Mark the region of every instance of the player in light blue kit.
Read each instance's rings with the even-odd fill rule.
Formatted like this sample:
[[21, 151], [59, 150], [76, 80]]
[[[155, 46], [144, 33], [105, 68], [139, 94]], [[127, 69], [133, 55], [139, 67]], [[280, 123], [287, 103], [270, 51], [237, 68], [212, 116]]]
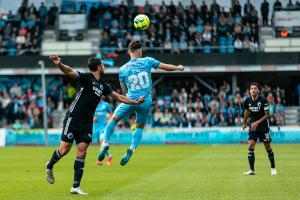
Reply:
[[[107, 121], [112, 115], [112, 109], [110, 105], [105, 100], [104, 102], [104, 97], [101, 102], [98, 105], [95, 111], [93, 122], [93, 135], [92, 133], [93, 141], [96, 143], [100, 142], [100, 145], [103, 140], [104, 135], [104, 131]], [[108, 150], [105, 154], [105, 155], [107, 158], [107, 165], [111, 165], [112, 163], [112, 157]], [[99, 166], [103, 165], [103, 162], [98, 160], [97, 160], [96, 164], [100, 165]]]
[[151, 92], [152, 90], [152, 85], [151, 72], [152, 68], [156, 69], [158, 68], [167, 71], [183, 71], [184, 69], [183, 65], [176, 66], [169, 64], [165, 64], [158, 61], [153, 58], [149, 57], [141, 58], [142, 54], [142, 46], [141, 42], [137, 41], [132, 41], [129, 45], [129, 50], [128, 52], [131, 58], [130, 61], [121, 67], [119, 73], [119, 79], [121, 87], [126, 96], [133, 99], [138, 99], [144, 96], [145, 102], [139, 105], [134, 105], [120, 104], [116, 109], [112, 117], [106, 126], [104, 133], [104, 138], [98, 159], [101, 161], [104, 159], [105, 155], [109, 148], [109, 144], [108, 143], [116, 125], [121, 118], [127, 117], [134, 112], [136, 113], [136, 128], [133, 134], [131, 146], [123, 157], [120, 162], [122, 166], [126, 165], [135, 150], [138, 146], [141, 140], [144, 126], [146, 123], [152, 102]]

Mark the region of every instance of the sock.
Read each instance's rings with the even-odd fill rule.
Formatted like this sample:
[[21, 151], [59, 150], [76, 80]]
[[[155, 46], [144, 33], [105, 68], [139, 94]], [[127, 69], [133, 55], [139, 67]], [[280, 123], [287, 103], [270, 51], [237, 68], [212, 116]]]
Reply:
[[110, 155], [109, 151], [106, 151], [105, 155], [107, 158], [111, 157], [111, 153]]
[[103, 145], [108, 142], [114, 131], [114, 129], [116, 125], [116, 121], [112, 119], [112, 120], [109, 121], [105, 128], [104, 133], [104, 141], [102, 142], [102, 146]]
[[139, 144], [142, 138], [143, 129], [141, 128], [136, 128], [133, 134], [132, 139], [132, 143], [130, 148], [133, 150], [135, 150]]
[[59, 149], [56, 149], [53, 153], [53, 154], [47, 166], [48, 169], [52, 169], [55, 163], [57, 163], [63, 156], [60, 154]]
[[81, 179], [83, 174], [84, 165], [85, 159], [77, 157], [76, 158], [76, 159], [74, 163], [74, 177], [73, 188], [76, 188], [80, 186]]
[[274, 154], [272, 150], [273, 149], [269, 149], [268, 151], [267, 149], [268, 156], [271, 164], [271, 168], [275, 168], [275, 163]]
[[254, 170], [255, 157], [254, 150], [250, 149], [249, 149], [248, 150], [248, 159], [250, 167], [250, 168], [253, 172]]

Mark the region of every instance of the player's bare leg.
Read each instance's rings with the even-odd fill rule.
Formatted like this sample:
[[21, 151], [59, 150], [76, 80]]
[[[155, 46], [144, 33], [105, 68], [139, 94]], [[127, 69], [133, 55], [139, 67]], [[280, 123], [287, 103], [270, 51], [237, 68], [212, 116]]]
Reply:
[[127, 164], [136, 148], [137, 148], [142, 138], [142, 133], [144, 126], [144, 124], [138, 124], [137, 122], [136, 129], [133, 134], [132, 139], [132, 143], [130, 148], [128, 149], [127, 150], [126, 154], [123, 156], [120, 162], [120, 166], [121, 165], [123, 166]]
[[245, 172], [244, 171], [244, 175], [255, 175], [254, 166], [255, 160], [255, 156], [254, 152], [256, 143], [254, 140], [248, 140], [248, 158], [250, 169], [249, 171]]
[[87, 149], [89, 145], [90, 144], [84, 143], [86, 142], [82, 142], [78, 144], [77, 143], [76, 161], [75, 159], [74, 166], [74, 178], [73, 187], [71, 188], [71, 192], [72, 194], [87, 195], [88, 193], [83, 192], [81, 188], [80, 189], [80, 184], [82, 177], [84, 168], [85, 158], [87, 153]]
[[264, 143], [265, 148], [269, 158], [271, 166], [271, 175], [277, 175], [277, 171], [275, 167], [275, 163], [274, 154], [271, 147], [270, 143], [268, 142], [269, 143]]
[[64, 156], [69, 152], [73, 144], [62, 141], [58, 149], [55, 150], [49, 162], [46, 163], [46, 173], [47, 181], [51, 184], [52, 184], [56, 181], [55, 180], [53, 172], [53, 168], [55, 163], [56, 163]]

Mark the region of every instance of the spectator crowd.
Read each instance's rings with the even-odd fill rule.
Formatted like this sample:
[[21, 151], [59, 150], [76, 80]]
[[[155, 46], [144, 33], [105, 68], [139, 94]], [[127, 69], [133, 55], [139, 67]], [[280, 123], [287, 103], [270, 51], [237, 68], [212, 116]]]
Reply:
[[46, 25], [54, 25], [58, 11], [58, 7], [54, 4], [48, 9], [42, 1], [41, 5], [37, 8], [33, 3], [31, 5], [27, 5], [27, 1], [23, 1], [17, 12], [14, 15], [11, 10], [5, 15], [0, 13], [0, 55], [7, 55], [11, 56], [20, 55], [39, 55], [40, 51], [41, 43], [43, 39], [43, 33]]
[[[261, 25], [270, 25], [270, 6], [267, 0], [261, 0], [261, 5], [260, 9], [255, 7], [251, 1], [249, 0], [242, 6], [238, 0], [228, 11], [220, 6], [217, 0], [213, 0], [212, 4], [208, 5], [204, 0], [199, 7], [191, 0], [189, 6], [184, 6], [180, 1], [176, 6], [172, 0], [168, 6], [164, 1], [159, 5], [151, 5], [147, 0], [144, 6], [140, 7], [122, 2], [118, 5], [113, 6], [108, 3], [83, 1], [78, 2], [64, 1], [58, 6], [54, 4], [48, 7], [42, 2], [39, 7], [32, 3], [28, 5], [28, 0], [24, 0], [16, 13], [9, 12], [5, 14], [0, 14], [0, 55], [8, 55], [39, 54], [44, 30], [47, 25], [53, 29], [59, 12], [66, 13], [87, 13], [89, 28], [99, 28], [101, 31], [101, 37], [100, 48], [104, 54], [118, 52], [123, 52], [131, 40], [140, 40], [150, 49], [156, 52], [188, 53], [199, 52], [209, 53], [213, 52], [228, 53], [243, 51], [257, 52], [259, 48], [258, 41], [258, 31], [261, 17], [262, 20]], [[151, 25], [148, 31], [138, 31], [134, 29], [133, 22], [134, 17], [142, 12], [150, 17]], [[280, 0], [276, 0], [273, 5], [273, 11], [278, 11], [283, 9], [294, 10], [300, 9], [300, 4], [298, 0], [294, 2], [290, 0], [286, 6], [282, 4]], [[261, 16], [259, 16], [257, 9], [259, 9]]]
[[[101, 44], [101, 49], [111, 48], [120, 51], [127, 47], [131, 40], [141, 40], [147, 47], [159, 50], [163, 49], [167, 52], [177, 53], [186, 52], [192, 53], [195, 52], [200, 52], [208, 53], [212, 52], [231, 53], [238, 51], [249, 51], [254, 52], [258, 51], [258, 15], [256, 10], [249, 0], [244, 6], [244, 14], [242, 17], [242, 8], [238, 0], [236, 5], [227, 12], [214, 0], [211, 5], [207, 5], [205, 0], [199, 8], [192, 0], [190, 5], [185, 7], [179, 0], [178, 5], [174, 5], [172, 1], [169, 6], [163, 1], [161, 5], [150, 5], [147, 0], [144, 7], [131, 7], [124, 4], [124, 2], [117, 6], [102, 6], [90, 8], [90, 24], [99, 24], [100, 29], [102, 29]], [[148, 31], [138, 31], [133, 28], [133, 18], [140, 13], [144, 13], [150, 18], [151, 24]]]
[[[212, 92], [203, 91], [198, 84], [189, 80], [173, 81], [171, 86], [162, 85], [165, 90], [161, 91], [162, 86], [154, 88], [153, 93], [153, 104], [148, 122], [151, 127], [200, 127], [223, 126], [241, 126], [243, 121], [243, 101], [248, 95], [248, 90], [244, 92], [237, 88], [236, 93], [232, 94], [231, 86], [225, 81], [220, 87], [215, 86]], [[42, 91], [40, 79], [33, 77], [11, 78], [0, 77], [0, 123], [1, 127], [11, 127], [15, 129], [22, 129], [43, 128], [43, 108]], [[69, 79], [63, 79], [55, 76], [47, 78], [47, 105], [48, 126], [51, 128], [59, 128], [61, 117], [69, 106], [76, 92], [76, 88], [71, 83]], [[261, 94], [269, 101], [270, 121], [270, 125], [284, 125], [284, 92], [278, 87], [272, 89], [270, 86], [266, 85], [262, 89]], [[133, 114], [129, 119], [119, 123], [119, 127], [133, 127], [135, 117]], [[118, 105], [110, 98], [109, 101], [113, 109]]]
[[[233, 95], [230, 86], [226, 81], [218, 88], [215, 87], [211, 93], [201, 93], [201, 92], [197, 83], [193, 83], [186, 81], [182, 86], [178, 81], [175, 87], [180, 89], [173, 89], [172, 95], [162, 96], [157, 96], [154, 102], [152, 116], [152, 125], [155, 127], [165, 126], [176, 127], [200, 127], [223, 126], [241, 126], [243, 122], [244, 105], [243, 104], [244, 100], [249, 96], [249, 90], [242, 92], [239, 87]], [[261, 90], [261, 95], [265, 97], [269, 103], [270, 121], [270, 125], [284, 125], [284, 92], [278, 87], [272, 90], [270, 86], [266, 85]]]

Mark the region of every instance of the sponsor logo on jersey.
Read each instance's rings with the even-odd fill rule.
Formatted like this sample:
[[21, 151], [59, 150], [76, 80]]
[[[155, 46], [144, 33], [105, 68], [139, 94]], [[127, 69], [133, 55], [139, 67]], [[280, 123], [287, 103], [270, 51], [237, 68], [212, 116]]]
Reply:
[[100, 97], [102, 94], [102, 90], [101, 90], [95, 86], [93, 86], [93, 90], [96, 95]]
[[259, 112], [261, 109], [262, 103], [261, 102], [257, 102], [257, 104], [255, 105], [251, 105], [253, 104], [249, 103], [249, 110], [252, 112]]

